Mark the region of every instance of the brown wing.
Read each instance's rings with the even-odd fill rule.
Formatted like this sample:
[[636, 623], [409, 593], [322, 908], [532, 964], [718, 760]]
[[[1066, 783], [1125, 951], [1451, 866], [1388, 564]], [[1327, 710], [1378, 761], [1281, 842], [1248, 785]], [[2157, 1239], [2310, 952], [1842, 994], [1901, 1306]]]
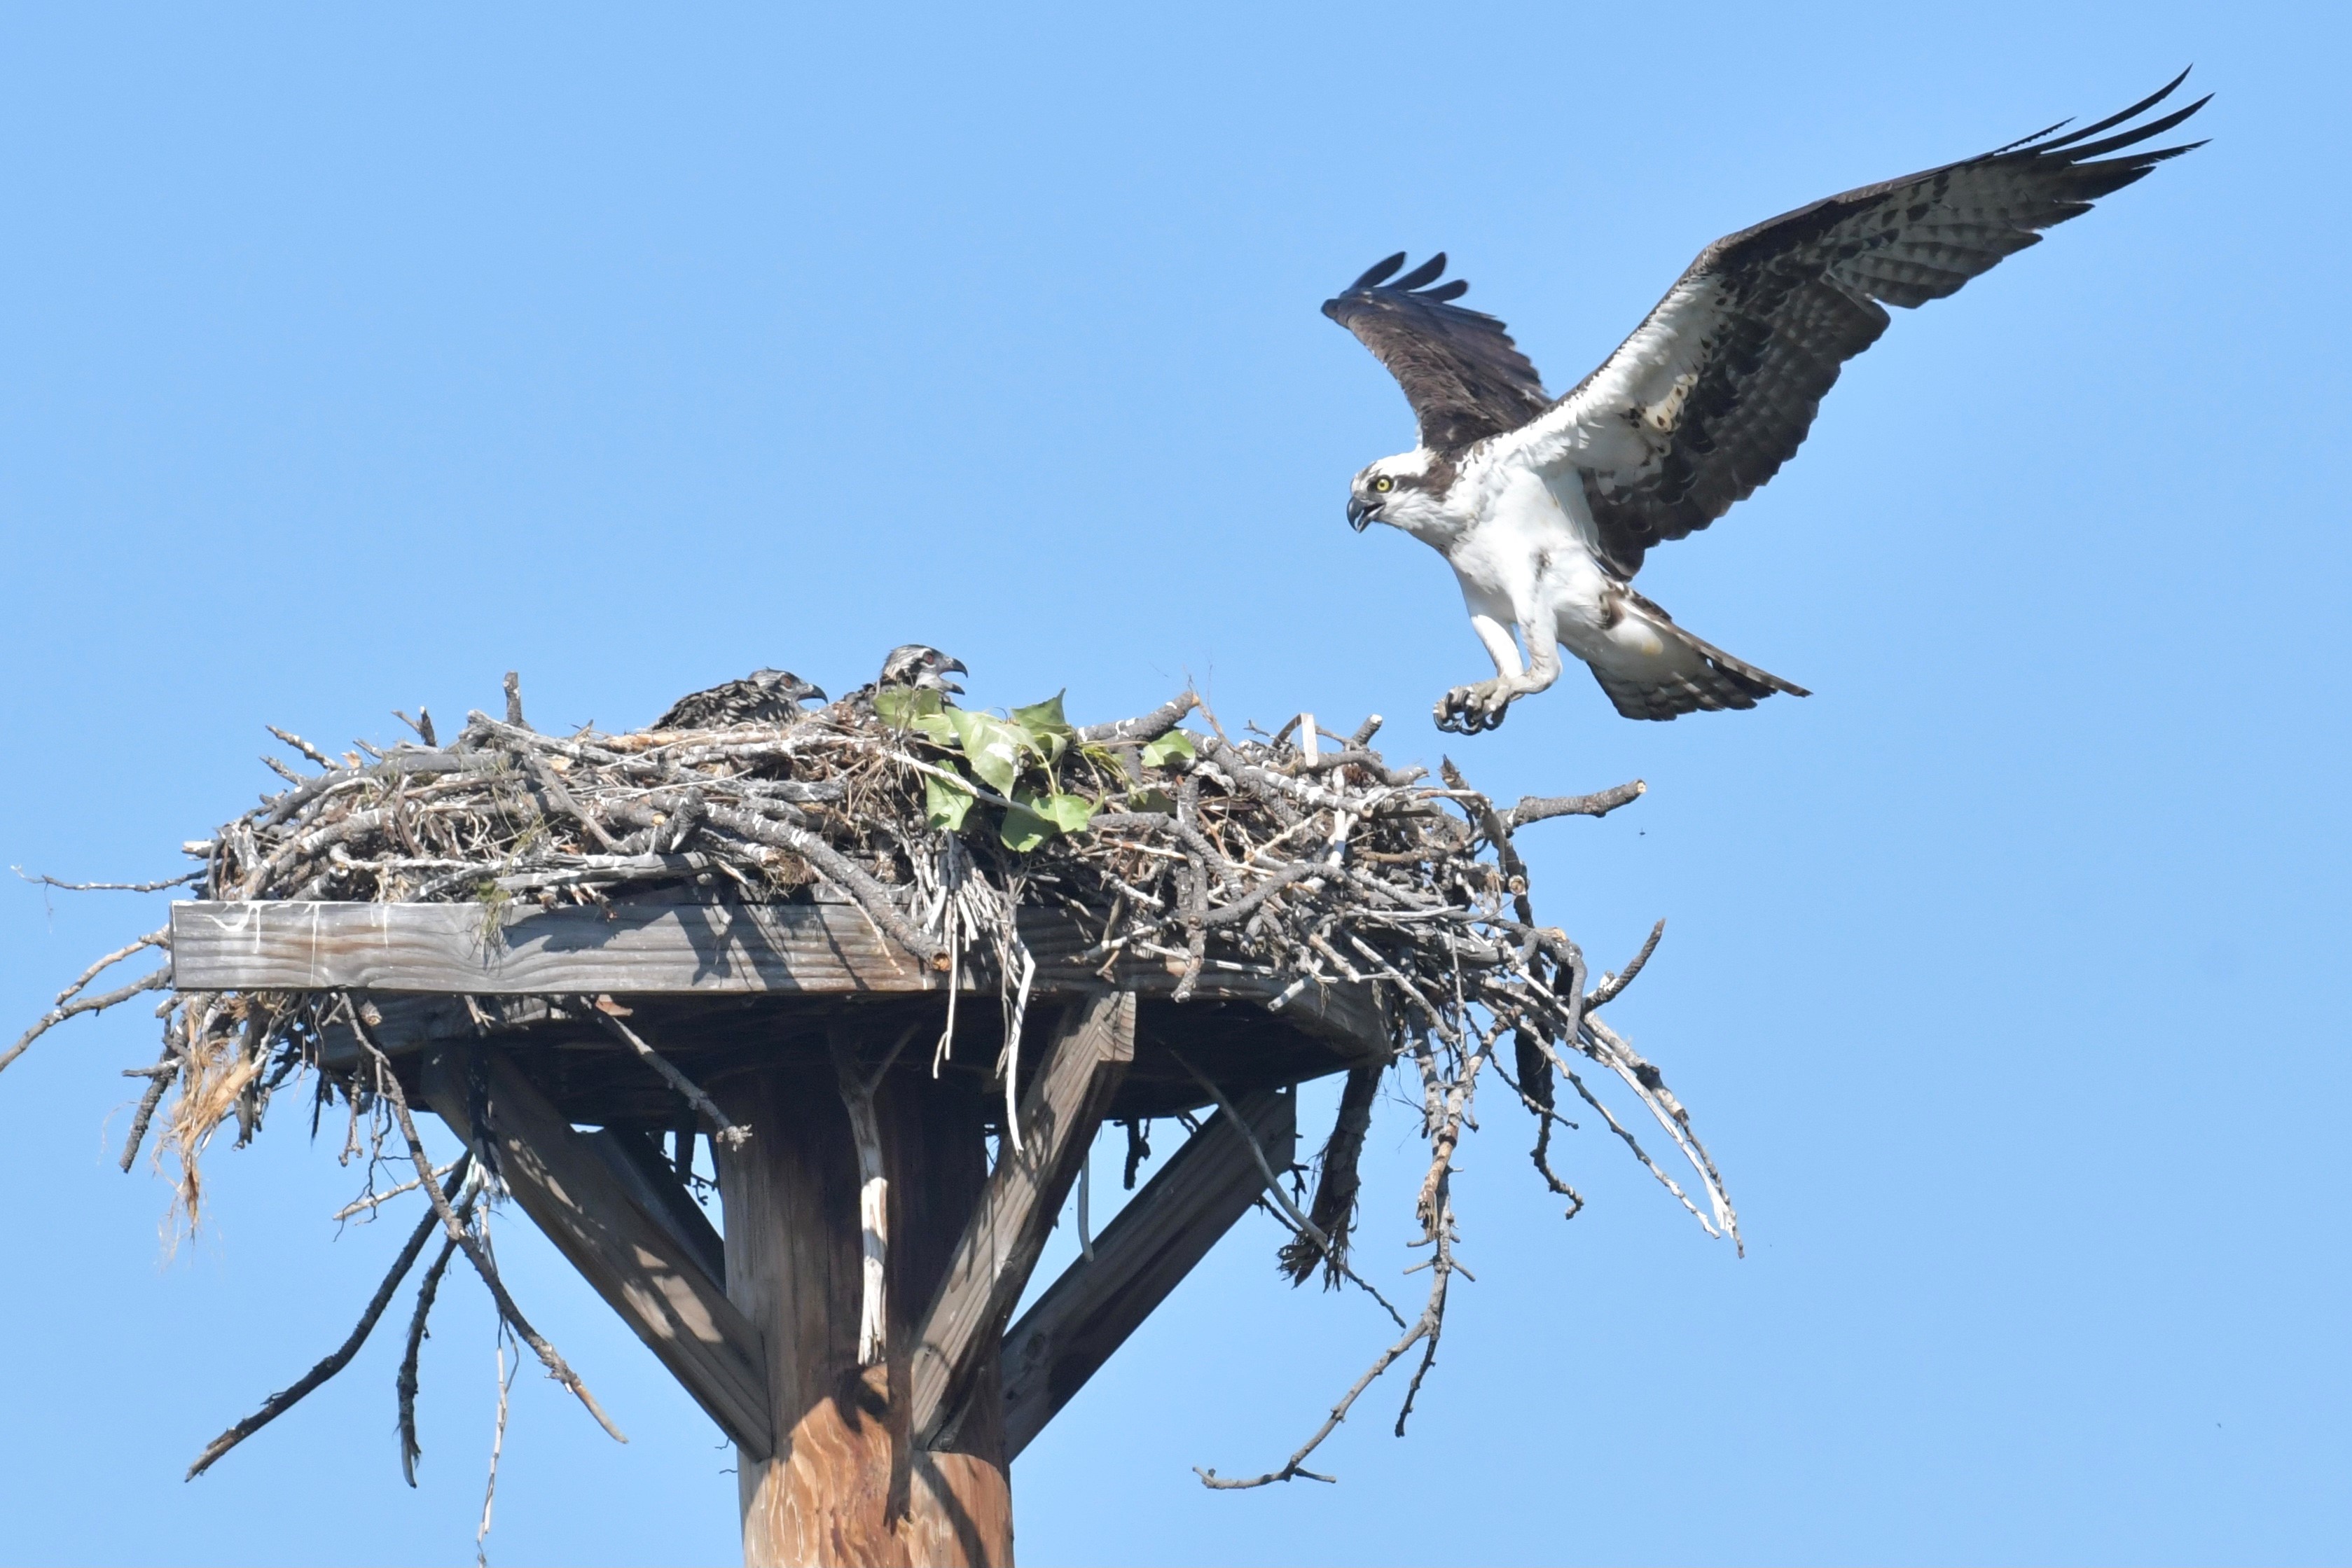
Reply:
[[1404, 265], [1404, 252], [1379, 262], [1321, 310], [1358, 337], [1399, 382], [1415, 415], [1423, 445], [1439, 453], [1455, 454], [1480, 439], [1518, 427], [1539, 415], [1550, 402], [1535, 368], [1517, 350], [1500, 319], [1450, 304], [1469, 287], [1462, 278], [1430, 287], [1444, 271], [1447, 257], [1441, 252], [1406, 276], [1387, 282]]
[[2113, 135], [2102, 135], [2164, 100], [2188, 74], [2123, 112], [2062, 137], [2056, 127], [1979, 157], [1831, 197], [1710, 245], [1623, 346], [1526, 434], [1538, 464], [1578, 467], [1606, 550], [1629, 576], [1652, 544], [1700, 530], [1767, 481], [1798, 448], [1844, 361], [1871, 345], [1889, 324], [1885, 306], [1912, 308], [1948, 295], [2092, 204], [2201, 142], [2106, 157], [2178, 126], [2208, 99]]

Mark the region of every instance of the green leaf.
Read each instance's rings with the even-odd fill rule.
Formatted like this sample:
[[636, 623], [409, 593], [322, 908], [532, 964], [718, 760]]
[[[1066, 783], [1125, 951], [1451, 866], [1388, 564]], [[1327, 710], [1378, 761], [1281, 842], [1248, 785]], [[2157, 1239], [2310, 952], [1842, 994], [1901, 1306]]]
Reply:
[[1056, 824], [1030, 808], [1028, 803], [1016, 800], [1015, 804], [1006, 810], [1000, 831], [1001, 842], [1018, 852], [1030, 852], [1061, 831]]
[[1067, 736], [1075, 732], [1064, 715], [1064, 691], [1046, 701], [1011, 710], [1011, 720], [1036, 734], [1053, 733]]
[[930, 826], [952, 831], [960, 831], [975, 799], [969, 790], [928, 773], [925, 777], [926, 817]]
[[917, 734], [942, 748], [950, 747], [956, 744], [956, 734], [951, 721], [942, 713], [919, 714], [912, 719], [909, 727]]
[[1132, 810], [1168, 813], [1172, 814], [1176, 809], [1175, 798], [1166, 790], [1156, 787], [1130, 790], [1128, 797], [1128, 808]]
[[985, 714], [952, 708], [946, 713], [975, 776], [999, 795], [1009, 795], [1021, 767], [1021, 751], [1029, 740], [1026, 732], [1015, 726]]
[[1143, 765], [1153, 767], [1167, 766], [1172, 758], [1192, 759], [1197, 754], [1191, 737], [1181, 730], [1171, 730], [1143, 747], [1140, 758]]
[[1076, 734], [1065, 717], [1063, 706], [1064, 693], [1058, 693], [1047, 701], [1011, 710], [1011, 720], [1026, 734], [1033, 747], [1049, 766], [1057, 761]]
[[942, 712], [942, 694], [929, 689], [892, 687], [877, 690], [873, 697], [876, 712], [886, 723], [895, 727], [915, 727], [917, 719]]
[[1036, 804], [1036, 810], [1065, 833], [1076, 833], [1086, 831], [1098, 804], [1084, 796], [1054, 792]]

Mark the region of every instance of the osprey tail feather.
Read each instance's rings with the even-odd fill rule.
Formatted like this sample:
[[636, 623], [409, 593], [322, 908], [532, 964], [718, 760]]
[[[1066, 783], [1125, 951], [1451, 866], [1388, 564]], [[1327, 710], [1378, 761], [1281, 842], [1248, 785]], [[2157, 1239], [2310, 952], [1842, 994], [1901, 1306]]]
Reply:
[[1679, 627], [1663, 609], [1628, 589], [1621, 589], [1620, 615], [1602, 645], [1585, 658], [1597, 681], [1622, 716], [1633, 719], [1669, 720], [1689, 712], [1749, 708], [1776, 693], [1806, 697], [1810, 691], [1726, 653]]

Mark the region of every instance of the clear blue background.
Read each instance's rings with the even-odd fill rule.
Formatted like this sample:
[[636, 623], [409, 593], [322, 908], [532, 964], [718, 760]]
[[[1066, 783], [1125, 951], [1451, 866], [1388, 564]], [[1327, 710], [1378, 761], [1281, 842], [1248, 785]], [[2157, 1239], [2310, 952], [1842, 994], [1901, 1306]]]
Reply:
[[[1530, 834], [1541, 909], [1612, 965], [1664, 914], [1667, 944], [1614, 1017], [1664, 1067], [1722, 1162], [1751, 1241], [1737, 1261], [1590, 1126], [1565, 1153], [1592, 1207], [1563, 1227], [1499, 1099], [1463, 1158], [1465, 1285], [1413, 1431], [1395, 1441], [1387, 1386], [1323, 1454], [1342, 1484], [1212, 1495], [1190, 1471], [1277, 1464], [1384, 1336], [1364, 1303], [1278, 1286], [1269, 1222], [1250, 1219], [1016, 1466], [1022, 1555], [1044, 1563], [2339, 1561], [2352, 1552], [2341, 1176], [2347, 1077], [2344, 14], [2320, 5], [1333, 6], [1054, 10], [307, 6], [0, 7], [1, 861], [72, 877], [149, 877], [263, 788], [267, 721], [338, 746], [423, 700], [451, 727], [516, 667], [540, 724], [642, 724], [675, 694], [770, 663], [845, 689], [908, 637], [961, 653], [980, 703], [1069, 694], [1084, 718], [1135, 712], [1198, 677], [1227, 721], [1388, 713], [1391, 755], [1435, 763], [1442, 741], [1497, 794], [1651, 782], [1633, 809]], [[1559, 388], [1601, 359], [1706, 240], [1803, 201], [2122, 106], [2194, 59], [2212, 142], [1893, 331], [1847, 372], [1800, 459], [1706, 537], [1657, 551], [1643, 586], [1703, 634], [1820, 694], [1661, 727], [1621, 722], [1579, 671], [1485, 739], [1440, 737], [1423, 716], [1444, 686], [1485, 673], [1446, 570], [1403, 535], [1342, 525], [1347, 476], [1411, 438], [1393, 385], [1315, 306], [1379, 255], [1444, 247]], [[57, 1032], [0, 1080], [0, 1556], [13, 1562], [456, 1563], [469, 1559], [490, 1424], [491, 1322], [476, 1289], [453, 1280], [425, 1365], [424, 1488], [397, 1483], [391, 1324], [344, 1377], [190, 1487], [178, 1475], [203, 1442], [341, 1339], [409, 1220], [337, 1234], [325, 1218], [357, 1186], [288, 1100], [257, 1148], [211, 1157], [216, 1226], [161, 1262], [162, 1184], [110, 1163], [153, 1026], [131, 1011]], [[490, 1552], [498, 1562], [732, 1561], [734, 1485], [714, 1429], [520, 1219], [500, 1233], [518, 1291], [635, 1439], [617, 1448], [535, 1373], [520, 1381]], [[0, 1012], [28, 1021], [88, 958], [161, 920], [160, 902], [10, 884], [0, 899]], [[1379, 1271], [1402, 1265], [1419, 1146], [1395, 1105], [1380, 1123], [1364, 1228]]]

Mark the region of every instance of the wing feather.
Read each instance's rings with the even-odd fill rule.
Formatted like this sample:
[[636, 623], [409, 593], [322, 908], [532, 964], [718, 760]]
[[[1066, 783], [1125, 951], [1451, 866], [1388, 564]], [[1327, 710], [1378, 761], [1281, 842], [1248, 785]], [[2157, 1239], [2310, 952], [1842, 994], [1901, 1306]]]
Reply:
[[2062, 125], [1981, 156], [1836, 195], [1721, 239], [1705, 250], [1630, 338], [1576, 389], [1510, 435], [1535, 464], [1549, 470], [1577, 469], [1608, 555], [1630, 577], [1651, 545], [1700, 530], [1771, 477], [1798, 448], [1844, 362], [1873, 344], [1890, 323], [1886, 307], [1911, 308], [1945, 297], [2102, 198], [2200, 143], [2137, 151], [2193, 115], [2208, 99], [2108, 136], [2179, 89], [2187, 72], [2128, 110], [2061, 137]]
[[1517, 350], [1502, 320], [1451, 304], [1469, 287], [1464, 279], [1437, 284], [1447, 261], [1442, 251], [1403, 277], [1388, 281], [1404, 263], [1403, 252], [1385, 259], [1322, 307], [1323, 312], [1354, 334], [1397, 379], [1416, 417], [1422, 445], [1452, 455], [1480, 440], [1523, 425], [1541, 414], [1550, 402], [1534, 366]]

